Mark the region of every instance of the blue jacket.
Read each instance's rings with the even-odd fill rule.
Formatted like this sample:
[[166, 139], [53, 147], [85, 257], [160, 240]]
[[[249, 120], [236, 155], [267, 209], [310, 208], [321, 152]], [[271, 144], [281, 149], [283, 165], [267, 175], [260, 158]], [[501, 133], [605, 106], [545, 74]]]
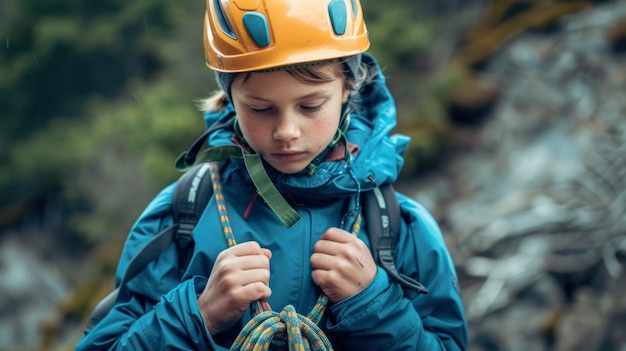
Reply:
[[[372, 56], [364, 55], [364, 59], [379, 75], [364, 89], [363, 114], [352, 113], [348, 136], [350, 142], [359, 146], [360, 150], [351, 160], [322, 162], [313, 177], [305, 173], [287, 175], [269, 172], [274, 184], [289, 200], [302, 218], [289, 229], [283, 226], [263, 201], [257, 201], [250, 207], [256, 192], [241, 160], [229, 160], [221, 167], [223, 191], [230, 220], [237, 242], [255, 241], [272, 251], [269, 305], [277, 312], [290, 303], [300, 313], [306, 315], [313, 308], [320, 291], [311, 278], [310, 256], [315, 242], [330, 226], [341, 226], [350, 231], [349, 224], [353, 222], [358, 193], [370, 190], [377, 184], [395, 182], [403, 162], [403, 154], [410, 140], [403, 135], [389, 135], [396, 122], [395, 104], [386, 86], [384, 77]], [[373, 282], [357, 295], [329, 306], [320, 324], [337, 350], [464, 350], [467, 343], [467, 329], [454, 266], [438, 226], [427, 210], [413, 200], [398, 193], [402, 215], [401, 234], [397, 246], [396, 265], [399, 271], [420, 281], [430, 291], [427, 296], [404, 290], [380, 268]], [[178, 274], [175, 244], [122, 289], [116, 305], [102, 321], [78, 343], [76, 350], [226, 350], [250, 317], [247, 312], [239, 325], [214, 337], [207, 332], [196, 301], [203, 289], [218, 254], [227, 247], [218, 218], [216, 204], [213, 198], [207, 206], [194, 231], [195, 249], [188, 268], [180, 281]], [[170, 209], [174, 183], [159, 193], [147, 207], [132, 228], [122, 253], [117, 272], [118, 283], [129, 261], [148, 240], [172, 223]], [[218, 130], [209, 139], [211, 145], [231, 145], [232, 130]], [[226, 119], [232, 110], [230, 104], [225, 111], [204, 114], [208, 126]], [[368, 243], [367, 222], [358, 237]]]

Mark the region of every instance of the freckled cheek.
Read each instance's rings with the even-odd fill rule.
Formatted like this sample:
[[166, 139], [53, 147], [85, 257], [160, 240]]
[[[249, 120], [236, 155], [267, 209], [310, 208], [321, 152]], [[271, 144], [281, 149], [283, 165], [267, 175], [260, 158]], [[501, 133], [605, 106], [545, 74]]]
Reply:
[[262, 139], [267, 132], [264, 127], [263, 123], [255, 123], [251, 120], [243, 121], [240, 120], [240, 124], [241, 132], [243, 133], [244, 137], [250, 145], [254, 147], [256, 145], [251, 145], [257, 143], [258, 139]]
[[332, 140], [338, 128], [337, 124], [332, 121], [326, 121], [318, 123], [314, 126], [311, 129], [315, 138], [317, 138], [318, 144], [317, 142], [319, 148], [325, 148]]

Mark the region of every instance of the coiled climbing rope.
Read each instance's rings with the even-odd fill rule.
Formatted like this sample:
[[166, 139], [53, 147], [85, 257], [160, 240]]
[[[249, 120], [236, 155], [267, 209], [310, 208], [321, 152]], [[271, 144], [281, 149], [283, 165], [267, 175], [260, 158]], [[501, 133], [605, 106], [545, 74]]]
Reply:
[[[306, 316], [299, 314], [292, 305], [288, 305], [280, 312], [274, 312], [268, 302], [262, 300], [256, 301], [252, 304], [253, 317], [244, 327], [229, 350], [238, 351], [242, 350], [259, 351], [268, 350], [273, 340], [285, 340], [290, 351], [320, 351], [333, 350], [331, 343], [318, 325], [328, 303], [328, 297], [321, 293], [312, 311]], [[220, 180], [219, 169], [217, 163], [212, 162], [210, 172], [221, 225], [229, 247], [236, 245], [236, 243], [226, 208]], [[352, 234], [356, 236], [360, 229], [361, 217], [360, 213], [352, 227]]]

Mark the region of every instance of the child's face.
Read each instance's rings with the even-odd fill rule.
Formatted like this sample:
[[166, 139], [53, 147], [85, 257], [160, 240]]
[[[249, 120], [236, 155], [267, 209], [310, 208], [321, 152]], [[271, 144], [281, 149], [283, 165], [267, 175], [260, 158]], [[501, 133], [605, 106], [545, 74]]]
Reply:
[[[349, 91], [344, 88], [344, 78], [340, 77], [328, 82], [314, 84], [301, 82], [284, 70], [275, 72], [251, 73], [246, 81], [240, 76], [236, 78], [231, 87], [232, 98], [242, 132], [246, 142], [272, 166], [282, 173], [290, 174], [302, 171], [319, 154], [328, 146], [337, 131], [340, 118], [342, 104], [347, 101]], [[330, 75], [337, 76], [332, 65], [328, 64], [319, 69]]]

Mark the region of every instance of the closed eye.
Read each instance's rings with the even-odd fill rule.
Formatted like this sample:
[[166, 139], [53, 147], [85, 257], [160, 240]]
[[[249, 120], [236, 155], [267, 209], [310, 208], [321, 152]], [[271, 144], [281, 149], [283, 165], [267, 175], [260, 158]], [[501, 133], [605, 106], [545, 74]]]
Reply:
[[256, 108], [250, 107], [250, 109], [253, 113], [258, 114], [267, 114], [271, 112], [272, 110], [272, 108], [271, 107], [263, 108]]
[[320, 105], [312, 105], [314, 106], [306, 105], [302, 105], [301, 107], [304, 111], [309, 112], [316, 112], [321, 110], [323, 104], [318, 104]]

